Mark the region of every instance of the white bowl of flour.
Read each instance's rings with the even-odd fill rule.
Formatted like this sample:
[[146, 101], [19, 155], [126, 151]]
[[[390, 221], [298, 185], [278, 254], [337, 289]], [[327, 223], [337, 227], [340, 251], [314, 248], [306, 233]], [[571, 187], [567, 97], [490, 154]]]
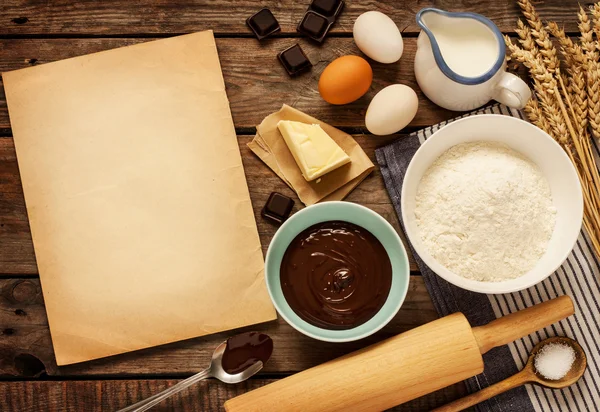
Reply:
[[419, 148], [408, 167], [403, 183], [401, 200], [403, 221], [407, 235], [417, 253], [432, 270], [450, 283], [468, 290], [484, 293], [506, 293], [525, 289], [545, 279], [563, 263], [574, 246], [581, 228], [583, 213], [583, 202], [580, 184], [574, 167], [561, 147], [547, 134], [531, 124], [516, 118], [499, 115], [479, 115], [458, 120], [437, 131]]

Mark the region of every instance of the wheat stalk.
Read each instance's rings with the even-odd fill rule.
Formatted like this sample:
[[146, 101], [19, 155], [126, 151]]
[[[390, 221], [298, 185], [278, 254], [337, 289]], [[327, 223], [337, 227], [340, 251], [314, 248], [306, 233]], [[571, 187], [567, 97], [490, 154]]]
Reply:
[[[531, 28], [531, 34], [539, 48], [539, 52], [542, 57], [542, 61], [548, 71], [552, 74], [556, 74], [558, 81], [558, 85], [563, 98], [567, 103], [566, 107], [571, 112], [571, 116], [574, 116], [574, 110], [570, 99], [568, 87], [568, 81], [560, 69], [560, 61], [558, 57], [557, 49], [554, 45], [546, 28], [530, 0], [518, 0], [518, 3], [525, 17]], [[519, 26], [516, 31], [519, 35]], [[570, 122], [570, 119], [566, 118], [567, 122]]]
[[[571, 85], [575, 110], [575, 124], [577, 125], [580, 138], [580, 144], [585, 152], [586, 159], [586, 163], [590, 169], [592, 176], [591, 184], [595, 185], [597, 191], [600, 191], [600, 178], [594, 157], [592, 145], [588, 128], [588, 95], [586, 85], [586, 77], [583, 72], [583, 66], [576, 66], [570, 78]], [[599, 208], [600, 199], [592, 198], [594, 201], [594, 207]], [[580, 49], [576, 47], [575, 50], [581, 53]]]
[[[531, 122], [544, 131], [550, 135], [553, 135], [553, 131], [550, 126], [539, 105], [537, 99], [531, 98], [527, 103], [524, 109], [529, 118]], [[555, 136], [552, 137], [556, 138]]]
[[[600, 92], [598, 83], [600, 75], [599, 51], [600, 25], [600, 3], [595, 3], [590, 9], [592, 15], [593, 27], [593, 31], [596, 35], [596, 41], [591, 34], [589, 19], [586, 12], [581, 7], [578, 13], [582, 47], [585, 52], [580, 53], [584, 61], [583, 66], [586, 73], [586, 80], [588, 103], [588, 120], [592, 136], [596, 139], [600, 138]], [[590, 235], [594, 248], [596, 248], [598, 244], [600, 236], [600, 228], [594, 226], [593, 222], [587, 222], [586, 229]], [[595, 166], [595, 160], [592, 149], [591, 143], [588, 139], [589, 157]], [[600, 202], [597, 198], [594, 207], [598, 208]], [[598, 173], [596, 173], [596, 177], [598, 180]]]
[[[522, 64], [528, 69], [533, 82], [534, 96], [526, 105], [525, 112], [532, 123], [550, 134], [563, 148], [574, 165], [581, 184], [584, 201], [584, 226], [590, 235], [596, 255], [600, 256], [600, 178], [594, 156], [590, 133], [597, 139], [600, 135], [600, 48], [599, 44], [600, 32], [600, 3], [595, 4], [591, 9], [592, 16], [591, 20], [583, 8], [579, 9], [578, 16], [581, 35], [579, 44], [573, 42], [557, 24], [552, 22], [544, 25], [530, 0], [517, 0], [528, 26], [519, 19], [515, 31], [519, 38], [519, 45], [514, 44], [507, 36], [505, 38], [510, 58]], [[550, 34], [556, 38], [563, 61], [563, 71], [556, 47], [550, 38]]]
[[[588, 119], [592, 136], [596, 139], [600, 139], [600, 85], [598, 84], [600, 80], [600, 63], [598, 59], [600, 55], [598, 51], [598, 41], [593, 38], [592, 24], [585, 10], [581, 6], [578, 13], [579, 27], [581, 34], [581, 46], [584, 51], [581, 55], [583, 59], [583, 66], [586, 72], [586, 81], [588, 101]], [[594, 30], [597, 35], [600, 28], [600, 3], [596, 3], [591, 9], [592, 13]], [[588, 159], [590, 162], [594, 160], [591, 142], [587, 139]], [[600, 185], [599, 180], [596, 175], [596, 185]]]
[[600, 3], [597, 3], [590, 7], [590, 9], [593, 19], [593, 29], [596, 35], [597, 43], [600, 36]]
[[562, 55], [565, 59], [568, 68], [571, 69], [573, 66], [576, 53], [575, 50], [575, 44], [571, 38], [567, 36], [564, 30], [559, 27], [555, 22], [551, 21], [546, 26], [549, 32], [557, 39], [559, 43], [561, 48], [560, 50]]
[[557, 51], [552, 42], [548, 33], [537, 12], [529, 0], [518, 0], [518, 3], [522, 10], [524, 16], [531, 27], [531, 33], [540, 49], [540, 53], [542, 54], [544, 63], [549, 71], [553, 74], [556, 70], [560, 70], [560, 63], [558, 58]]
[[568, 91], [570, 95], [574, 112], [573, 116], [573, 120], [579, 134], [583, 139], [588, 137], [586, 128], [588, 123], [587, 119], [588, 115], [587, 86], [584, 70], [585, 60], [580, 45], [574, 43], [558, 25], [554, 22], [549, 22], [547, 26], [548, 30], [558, 41], [560, 45], [560, 52], [563, 57], [567, 67], [568, 79]]
[[600, 92], [599, 77], [600, 65], [596, 62], [588, 64], [587, 77], [587, 92], [589, 100], [588, 103], [589, 105], [588, 118], [591, 128], [593, 136], [598, 140], [600, 137]]
[[542, 63], [540, 58], [536, 58], [532, 52], [520, 48], [513, 43], [508, 36], [505, 36], [505, 42], [510, 52], [511, 58], [521, 63], [530, 70], [531, 75], [535, 92], [541, 106], [542, 112], [545, 113], [551, 136], [564, 146], [569, 144], [568, 133], [565, 120], [560, 110], [557, 100], [553, 95], [557, 92], [557, 83], [553, 76]]
[[[560, 62], [556, 48], [553, 43], [547, 30], [530, 0], [518, 0], [518, 3], [527, 21], [531, 27], [531, 35], [534, 39], [539, 49], [539, 54], [541, 54], [543, 63], [549, 72], [557, 75], [561, 92], [564, 98], [567, 102], [567, 106], [570, 107], [571, 103], [569, 99], [568, 83], [567, 80], [560, 70]], [[515, 31], [519, 34], [519, 19], [518, 27]], [[521, 21], [521, 31], [525, 27]], [[531, 50], [535, 57], [537, 53]], [[528, 49], [524, 43], [524, 49]]]
[[[587, 77], [584, 71], [586, 67], [586, 60], [583, 50], [579, 44], [575, 44], [555, 22], [549, 22], [547, 27], [554, 37], [556, 37], [561, 47], [561, 53], [564, 57], [569, 75], [568, 79], [573, 109], [573, 121], [579, 135], [581, 146], [586, 158], [586, 162], [590, 165], [595, 165], [588, 127], [588, 115], [595, 116], [595, 110], [588, 111], [588, 88]], [[597, 167], [592, 167], [591, 171], [593, 179], [592, 183], [597, 185], [600, 181]], [[592, 81], [592, 82], [597, 89], [597, 83]], [[595, 201], [593, 206], [598, 206]], [[600, 109], [600, 104], [596, 106]]]
[[[505, 41], [510, 52], [512, 58], [522, 63], [529, 69], [534, 82], [534, 88], [543, 108], [547, 112], [549, 123], [553, 128], [559, 141], [564, 144], [570, 135], [579, 155], [579, 139], [577, 134], [573, 128], [566, 106], [565, 106], [558, 88], [558, 83], [551, 71], [544, 63], [545, 59], [536, 58], [530, 51], [524, 50], [513, 44], [509, 37], [505, 36]], [[557, 69], [553, 72], [557, 75]], [[542, 57], [544, 53], [540, 50]]]
[[524, 50], [529, 51], [535, 58], [539, 58], [539, 49], [532, 35], [530, 27], [525, 25], [520, 18], [517, 22], [517, 28], [515, 31], [519, 37], [519, 42]]
[[582, 48], [584, 49], [588, 58], [592, 60], [597, 58], [597, 50], [595, 42], [593, 38], [592, 24], [585, 10], [580, 5], [578, 13], [578, 17], [579, 21], [578, 26], [581, 34], [580, 39]]
[[[581, 42], [584, 53], [585, 68], [587, 73], [587, 91], [589, 99], [588, 119], [590, 124], [593, 136], [598, 140], [600, 137], [600, 92], [598, 83], [599, 79], [600, 64], [598, 61], [598, 41], [593, 39], [593, 35], [591, 22], [585, 10], [581, 6], [578, 13], [579, 23], [579, 28], [581, 32]], [[594, 20], [594, 28], [597, 34], [600, 29], [600, 4], [597, 3], [591, 8]]]
[[[561, 47], [561, 52], [565, 57], [569, 72], [568, 83], [569, 92], [566, 99], [571, 110], [571, 116], [577, 132], [578, 139], [574, 139], [575, 150], [587, 173], [585, 184], [594, 186], [600, 193], [600, 181], [587, 129], [588, 117], [594, 117], [598, 115], [594, 110], [588, 108], [589, 73], [587, 85], [585, 79], [584, 70], [596, 64], [583, 53], [581, 46], [573, 43], [556, 23], [550, 22], [547, 29], [557, 38]], [[586, 50], [590, 50], [595, 47], [590, 29], [590, 21], [581, 6], [578, 14], [582, 33], [582, 43], [585, 43]], [[600, 196], [592, 198], [594, 208], [600, 204]], [[598, 70], [591, 70], [592, 74], [598, 75]], [[592, 57], [597, 54], [595, 49], [591, 51]], [[595, 88], [599, 86], [594, 82]], [[596, 107], [600, 109], [600, 104]], [[600, 116], [598, 120], [600, 125]]]

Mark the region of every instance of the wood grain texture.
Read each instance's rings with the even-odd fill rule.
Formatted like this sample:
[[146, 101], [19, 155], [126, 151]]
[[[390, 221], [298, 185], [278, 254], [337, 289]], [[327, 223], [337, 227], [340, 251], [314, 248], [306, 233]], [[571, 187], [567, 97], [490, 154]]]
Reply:
[[[412, 67], [416, 47], [414, 14], [422, 7], [433, 6], [448, 10], [475, 11], [490, 17], [505, 32], [511, 32], [520, 13], [514, 0], [485, 1], [481, 0], [406, 0], [346, 1], [346, 9], [322, 47], [297, 36], [295, 29], [310, 0], [266, 2], [244, 0], [143, 0], [134, 2], [121, 0], [84, 1], [0, 0], [0, 72], [12, 70], [151, 40], [153, 36], [162, 37], [210, 29], [214, 30], [235, 125], [241, 133], [247, 133], [268, 114], [287, 103], [336, 126], [364, 130], [364, 116], [369, 101], [376, 92], [388, 84], [405, 83], [419, 92], [420, 110], [411, 127], [423, 127], [454, 117], [454, 113], [437, 108], [418, 91]], [[201, 369], [208, 363], [212, 350], [231, 333], [222, 333], [77, 365], [58, 368], [55, 363], [31, 239], [12, 139], [0, 137], [0, 411], [86, 411], [115, 410], [164, 389], [178, 381], [172, 377], [185, 377]], [[345, 344], [330, 344], [308, 339], [280, 320], [248, 328], [267, 332], [274, 338], [276, 351], [260, 377], [235, 386], [227, 386], [215, 381], [204, 382], [158, 406], [153, 410], [210, 411], [221, 410], [224, 400], [274, 381], [278, 378], [316, 365], [436, 319], [437, 315], [420, 276], [412, 276], [408, 295], [401, 311], [385, 329], [363, 341]], [[358, 54], [350, 35], [355, 17], [368, 10], [379, 10], [391, 16], [405, 35], [405, 52], [400, 64], [385, 65], [373, 64], [375, 82], [366, 96], [353, 104], [337, 107], [326, 104], [317, 93], [318, 76], [330, 61], [343, 54]], [[262, 245], [265, 250], [276, 229], [260, 217], [260, 211], [270, 192], [275, 189], [296, 199], [295, 211], [301, 207], [293, 192], [245, 147], [251, 136], [242, 135], [239, 142]], [[347, 199], [367, 206], [380, 213], [401, 233], [398, 221], [377, 169]], [[245, 19], [263, 6], [271, 7], [282, 26], [282, 32], [276, 37], [259, 43], [245, 26]], [[294, 79], [289, 78], [277, 60], [275, 54], [296, 42], [300, 43], [315, 66], [312, 71]], [[546, 0], [536, 5], [543, 18], [555, 20], [569, 32], [576, 31], [577, 1]], [[393, 409], [400, 411], [426, 411], [467, 394], [462, 382]], [[11, 134], [10, 125], [2, 83], [0, 78], [0, 135]], [[384, 139], [358, 135], [357, 140], [372, 159], [374, 148], [398, 136]], [[50, 375], [50, 381], [38, 380], [40, 376]], [[417, 269], [411, 256], [411, 269]], [[15, 378], [28, 381], [6, 381]]]
[[[14, 279], [0, 279], [0, 376], [37, 377], [43, 373], [54, 376], [80, 377], [85, 376], [116, 376], [171, 375], [184, 376], [200, 371], [209, 364], [212, 353], [219, 344], [235, 333], [230, 331], [79, 364], [57, 367], [55, 361], [39, 279]], [[265, 367], [264, 372], [282, 374], [292, 373], [306, 369], [437, 319], [437, 314], [430, 299], [421, 276], [412, 276], [407, 297], [400, 311], [388, 325], [376, 334], [361, 341], [341, 344], [321, 342], [302, 335], [280, 318], [276, 321], [244, 328], [244, 331], [256, 330], [269, 334], [274, 341], [274, 355]]]
[[[225, 38], [216, 40], [234, 123], [237, 128], [251, 128], [260, 123], [265, 116], [279, 109], [285, 103], [335, 126], [351, 127], [364, 129], [364, 118], [368, 104], [377, 91], [390, 84], [403, 83], [413, 88], [418, 93], [420, 106], [416, 117], [410, 125], [417, 127], [428, 126], [455, 117], [456, 113], [439, 108], [429, 101], [420, 91], [414, 77], [413, 62], [416, 49], [416, 38], [406, 39], [403, 58], [396, 64], [381, 64], [372, 62], [374, 81], [367, 94], [355, 102], [341, 106], [329, 105], [318, 94], [318, 81], [320, 74], [327, 64], [339, 56], [349, 54], [360, 54], [351, 38], [331, 38], [325, 46], [319, 47], [303, 39], [274, 39], [261, 43], [254, 39]], [[0, 40], [0, 73], [30, 66], [33, 60], [35, 65], [139, 43], [151, 39], [46, 39]], [[311, 71], [291, 79], [277, 60], [277, 53], [298, 41], [314, 65]], [[0, 87], [0, 130], [10, 127], [3, 87]]]
[[[76, 412], [115, 411], [161, 391], [178, 382], [177, 380], [124, 380], [9, 382], [0, 384], [0, 410], [7, 411], [34, 412], [42, 411], [51, 412]], [[154, 407], [151, 411], [178, 411], [182, 412], [221, 411], [224, 401], [250, 390], [255, 389], [270, 383], [275, 380], [257, 378], [231, 386], [214, 380], [206, 380], [171, 397]], [[389, 410], [407, 412], [426, 411], [463, 396], [466, 392], [462, 384], [449, 387]]]
[[[296, 34], [296, 27], [311, 0], [284, 0], [265, 2], [242, 0], [221, 0], [205, 1], [201, 0], [139, 1], [115, 0], [93, 1], [79, 1], [3, 0], [0, 10], [0, 35], [67, 35], [72, 34], [105, 35], [186, 33], [199, 30], [212, 29], [218, 34], [229, 34], [252, 35], [245, 23], [246, 18], [265, 6], [271, 9], [282, 27], [282, 34]], [[481, 13], [493, 20], [504, 31], [511, 31], [519, 14], [515, 0], [486, 1], [482, 0], [409, 0], [401, 2], [390, 0], [357, 1], [346, 0], [346, 6], [332, 32], [337, 33], [350, 33], [356, 17], [366, 11], [379, 10], [390, 16], [404, 33], [414, 33], [419, 30], [415, 22], [415, 13], [422, 8], [431, 6], [451, 11], [469, 11]], [[575, 14], [578, 6], [577, 0], [547, 0], [536, 4], [543, 18], [555, 20], [569, 31], [576, 30]]]
[[[0, 277], [4, 274], [38, 274], [35, 258], [14, 148], [13, 138], [0, 138]], [[265, 252], [277, 228], [266, 221], [259, 215], [271, 191], [278, 191], [295, 199], [294, 213], [303, 206], [292, 190], [253, 154], [246, 145], [253, 136], [243, 135], [238, 136], [238, 140], [262, 246]], [[387, 193], [378, 168], [348, 196], [347, 200], [365, 205], [379, 213], [391, 223], [407, 245], [397, 217]], [[393, 136], [382, 139], [370, 136], [356, 135], [355, 138], [375, 163], [374, 152], [375, 147], [400, 136]], [[412, 254], [408, 253], [412, 270], [418, 270]]]

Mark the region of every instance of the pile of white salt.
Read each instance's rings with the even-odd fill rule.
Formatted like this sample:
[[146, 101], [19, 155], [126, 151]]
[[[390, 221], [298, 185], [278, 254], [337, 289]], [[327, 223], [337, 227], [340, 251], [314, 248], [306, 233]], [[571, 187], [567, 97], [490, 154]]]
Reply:
[[550, 343], [542, 347], [542, 348], [537, 354], [534, 361], [535, 368], [544, 378], [551, 380], [558, 380], [563, 378], [570, 370], [575, 360], [576, 356], [574, 349], [568, 345], [560, 343]]

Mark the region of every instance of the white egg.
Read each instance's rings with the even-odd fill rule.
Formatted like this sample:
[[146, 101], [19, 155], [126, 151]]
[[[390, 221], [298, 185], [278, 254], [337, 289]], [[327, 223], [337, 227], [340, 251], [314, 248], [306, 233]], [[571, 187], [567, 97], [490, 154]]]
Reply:
[[362, 14], [356, 19], [353, 28], [353, 32], [354, 40], [360, 50], [366, 55], [377, 62], [384, 63], [392, 63], [399, 60], [403, 52], [403, 40], [400, 31], [392, 19], [383, 13], [376, 11], [370, 11]]
[[377, 93], [371, 101], [366, 112], [365, 121], [366, 128], [374, 135], [387, 135], [395, 133], [399, 131], [409, 124], [414, 118], [418, 109], [418, 97], [414, 90], [406, 85], [396, 84], [386, 87]]

